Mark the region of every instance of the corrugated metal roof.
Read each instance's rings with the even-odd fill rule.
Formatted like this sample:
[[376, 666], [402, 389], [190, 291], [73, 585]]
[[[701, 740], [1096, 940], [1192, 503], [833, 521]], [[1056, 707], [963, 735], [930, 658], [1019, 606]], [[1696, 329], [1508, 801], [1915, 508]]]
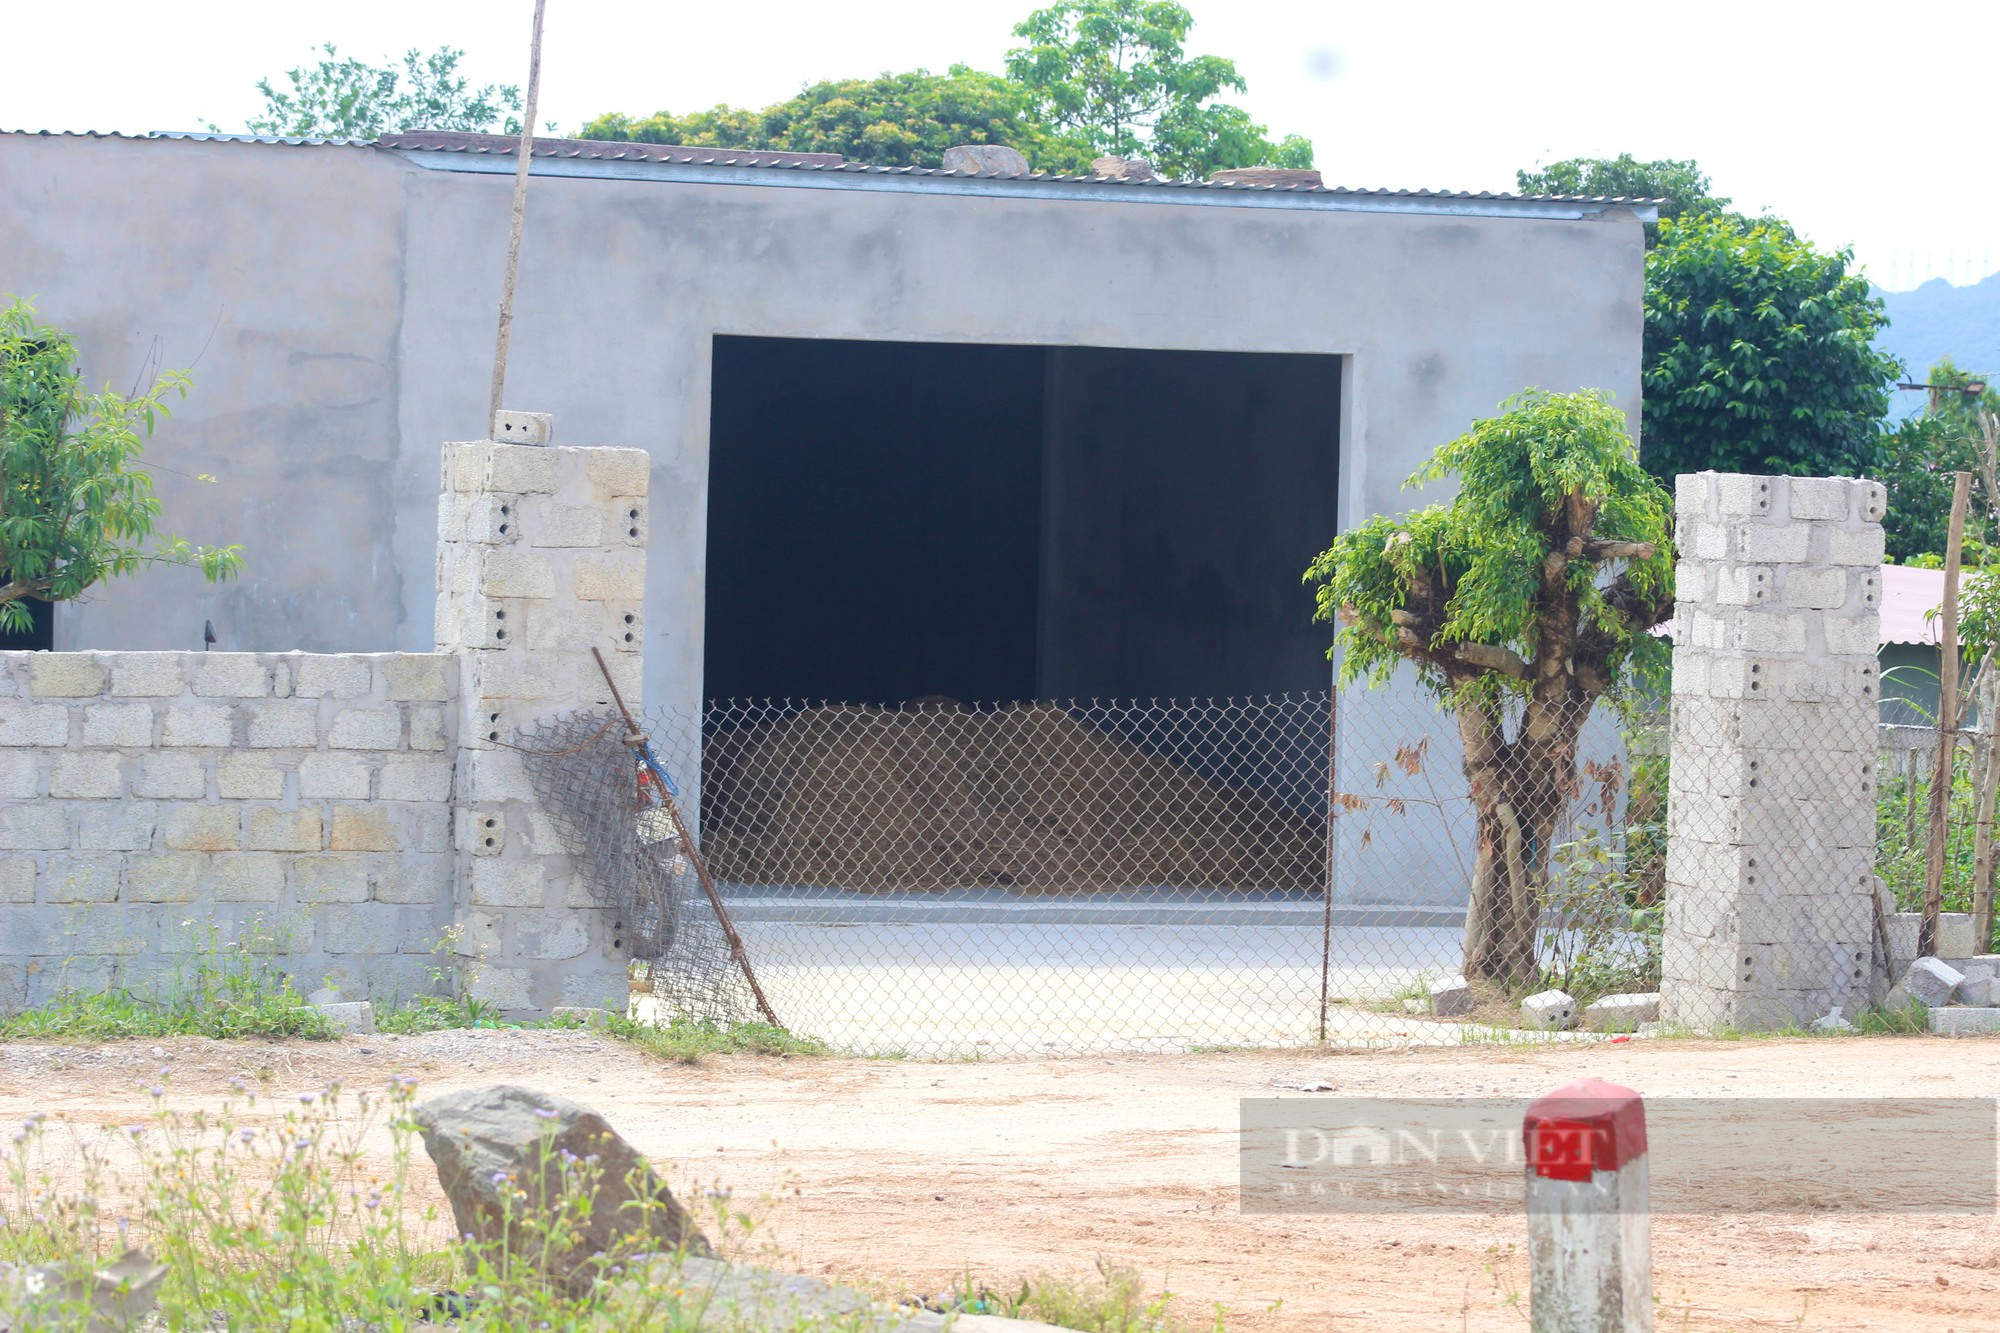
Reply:
[[[1626, 197], [1512, 194], [1507, 192], [1383, 189], [1303, 184], [1259, 184], [1155, 179], [1141, 180], [1036, 172], [1018, 177], [917, 167], [888, 167], [848, 161], [837, 154], [787, 153], [536, 137], [533, 150], [535, 158], [613, 163], [651, 163], [739, 168], [748, 167], [843, 175], [1029, 184], [1066, 182], [1136, 191], [1192, 191], [1256, 195], [1316, 195], [1361, 200], [1513, 205], [1628, 206], [1648, 215], [1660, 200]], [[433, 131], [386, 135], [378, 139], [318, 139], [188, 132], [0, 131], [13, 134], [146, 140], [158, 139], [313, 146], [374, 147], [400, 152], [443, 153], [481, 157], [516, 155], [520, 141], [512, 136]]]

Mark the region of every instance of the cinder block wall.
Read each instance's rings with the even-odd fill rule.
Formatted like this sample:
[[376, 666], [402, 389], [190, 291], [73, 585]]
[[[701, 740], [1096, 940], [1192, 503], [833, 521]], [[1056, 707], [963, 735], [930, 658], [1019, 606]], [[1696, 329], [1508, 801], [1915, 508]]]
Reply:
[[276, 956], [307, 993], [330, 985], [349, 998], [405, 996], [430, 988], [431, 951], [452, 919], [451, 799], [457, 736], [458, 659], [449, 654], [5, 653], [0, 664], [0, 1007], [39, 1003], [58, 988], [150, 987], [208, 938], [207, 931]]
[[1879, 615], [1885, 491], [1872, 481], [1705, 473], [1677, 478], [1677, 565], [1662, 1018], [1694, 1028], [1763, 1029], [1808, 1021], [1837, 1009], [1851, 1020], [1870, 996], [1875, 974], [1874, 868]]

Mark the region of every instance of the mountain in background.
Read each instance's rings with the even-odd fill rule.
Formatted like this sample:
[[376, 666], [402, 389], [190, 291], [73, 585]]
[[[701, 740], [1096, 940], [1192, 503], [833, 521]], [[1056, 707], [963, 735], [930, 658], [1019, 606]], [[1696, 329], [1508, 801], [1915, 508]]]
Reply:
[[[1877, 337], [1876, 344], [1904, 361], [1911, 381], [1922, 380], [1932, 363], [1949, 354], [1961, 368], [2000, 377], [2000, 273], [1972, 285], [1959, 288], [1936, 278], [1908, 292], [1874, 292], [1883, 300], [1891, 324]], [[1922, 407], [1924, 394], [1895, 393], [1890, 416], [1899, 420]]]

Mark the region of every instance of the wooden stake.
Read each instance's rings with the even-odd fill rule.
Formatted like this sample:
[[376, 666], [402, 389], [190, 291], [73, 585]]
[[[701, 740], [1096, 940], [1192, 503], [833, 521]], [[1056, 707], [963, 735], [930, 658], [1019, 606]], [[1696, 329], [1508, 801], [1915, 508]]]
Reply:
[[660, 796], [678, 838], [716, 915], [733, 955], [765, 1020], [773, 1027], [783, 1028], [763, 991], [749, 961], [744, 944], [723, 902], [667, 783], [667, 777], [660, 769], [613, 679], [601, 650], [594, 645], [591, 651], [610, 690], [614, 702], [627, 726], [626, 743], [652, 771], [659, 784]]
[[1996, 723], [2000, 723], [2000, 677], [1995, 676], [1993, 655], [1989, 652], [1982, 662], [1977, 687], [1980, 726], [1975, 743], [1984, 762], [1979, 766], [1976, 796], [1973, 907], [1974, 954], [1988, 953], [1991, 941], [1994, 912], [1994, 811], [1996, 795], [2000, 795], [2000, 744], [1996, 744]]
[[1971, 479], [1969, 471], [1956, 472], [1947, 543], [1944, 596], [1940, 619], [1940, 700], [1937, 721], [1937, 742], [1930, 793], [1925, 896], [1920, 924], [1917, 953], [1920, 957], [1935, 956], [1940, 922], [1950, 799], [1956, 757], [1958, 660], [1957, 618], [1961, 551]]
[[502, 408], [514, 300], [538, 102], [543, 25], [546, 0], [536, 0], [531, 41], [531, 65], [518, 154], [516, 178], [512, 204], [510, 233], [499, 318], [489, 409], [488, 438], [492, 433], [493, 418]]

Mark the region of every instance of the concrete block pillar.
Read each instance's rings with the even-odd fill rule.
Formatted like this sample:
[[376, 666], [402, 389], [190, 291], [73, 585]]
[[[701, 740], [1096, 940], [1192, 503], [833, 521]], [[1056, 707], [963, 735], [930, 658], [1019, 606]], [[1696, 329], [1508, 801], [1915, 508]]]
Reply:
[[1757, 1030], [1810, 1021], [1834, 1009], [1851, 1019], [1869, 999], [1874, 970], [1874, 868], [1879, 615], [1885, 491], [1872, 480], [1701, 474], [1678, 477], [1669, 827], [1661, 1018], [1690, 1028]]
[[456, 653], [462, 662], [454, 804], [459, 951], [468, 961], [470, 991], [513, 1016], [545, 1016], [558, 1005], [605, 1007], [622, 1014], [628, 998], [623, 926], [616, 914], [597, 908], [534, 795], [518, 745], [524, 729], [553, 715], [608, 706], [611, 697], [590, 650], [601, 647], [628, 704], [639, 707], [649, 461], [644, 450], [475, 442], [445, 444], [440, 504], [435, 635], [438, 651]]

